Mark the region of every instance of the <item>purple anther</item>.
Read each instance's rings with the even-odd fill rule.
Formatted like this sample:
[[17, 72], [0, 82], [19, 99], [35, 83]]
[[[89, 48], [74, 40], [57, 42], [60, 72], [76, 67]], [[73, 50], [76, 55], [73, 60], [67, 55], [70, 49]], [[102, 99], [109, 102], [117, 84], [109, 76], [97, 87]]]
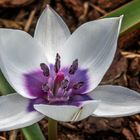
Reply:
[[82, 87], [84, 84], [84, 82], [79, 82], [73, 85], [74, 90], [75, 89], [78, 89]]
[[76, 59], [76, 61], [75, 59], [69, 69], [69, 74], [75, 74], [76, 70], [77, 72], [78, 66], [78, 59]]
[[48, 76], [47, 77], [51, 74], [49, 72], [49, 68], [45, 63], [41, 63], [40, 66], [43, 72], [44, 76]]
[[55, 71], [57, 74], [60, 68], [60, 56], [57, 52], [56, 56], [55, 65]]
[[47, 84], [43, 84], [45, 85], [42, 85], [42, 89], [44, 92], [48, 92], [49, 90], [49, 86]]
[[62, 89], [66, 89], [68, 87], [69, 81], [68, 79], [64, 79], [62, 82], [61, 87]]

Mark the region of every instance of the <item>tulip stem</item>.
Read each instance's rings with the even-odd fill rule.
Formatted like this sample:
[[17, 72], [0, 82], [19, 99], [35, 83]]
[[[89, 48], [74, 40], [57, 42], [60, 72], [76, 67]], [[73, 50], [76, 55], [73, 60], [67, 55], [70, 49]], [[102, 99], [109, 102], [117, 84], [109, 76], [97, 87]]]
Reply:
[[48, 140], [57, 140], [57, 121], [54, 120], [50, 118], [48, 120]]

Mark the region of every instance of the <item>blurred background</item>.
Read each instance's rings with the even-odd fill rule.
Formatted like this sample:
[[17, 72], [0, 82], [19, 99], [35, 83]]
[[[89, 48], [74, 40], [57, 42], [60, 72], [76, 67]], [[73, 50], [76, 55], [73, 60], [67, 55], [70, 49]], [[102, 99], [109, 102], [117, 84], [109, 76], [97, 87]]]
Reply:
[[[36, 23], [38, 18], [42, 11], [45, 7], [48, 2], [54, 10], [55, 9], [61, 16], [67, 24], [72, 33], [78, 26], [88, 21], [97, 19], [107, 15], [117, 9], [127, 4], [133, 0], [49, 0], [51, 1], [44, 0], [0, 0], [0, 28], [10, 28], [23, 30], [33, 35]], [[59, 130], [59, 140], [140, 140], [140, 115], [135, 115], [135, 116], [120, 118], [112, 119], [100, 118], [96, 118], [90, 117], [80, 122], [72, 123], [59, 123], [58, 132]], [[105, 76], [101, 84], [109, 84], [122, 85], [130, 88], [139, 92], [140, 92], [140, 28], [134, 28], [130, 33], [126, 32], [121, 35], [118, 42], [118, 49], [113, 63], [109, 70]], [[0, 132], [0, 140], [23, 140], [25, 139], [21, 131], [22, 130], [14, 130], [9, 132]], [[47, 137], [47, 120], [44, 119], [39, 123], [46, 137]], [[140, 13], [137, 13], [139, 16], [140, 18]]]

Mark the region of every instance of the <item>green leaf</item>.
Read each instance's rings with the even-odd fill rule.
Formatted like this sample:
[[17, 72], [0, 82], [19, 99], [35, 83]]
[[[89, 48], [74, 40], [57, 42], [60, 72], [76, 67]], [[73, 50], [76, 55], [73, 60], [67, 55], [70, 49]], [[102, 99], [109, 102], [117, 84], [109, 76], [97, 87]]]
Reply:
[[[22, 129], [24, 135], [27, 140], [45, 140], [45, 137], [44, 137], [42, 132], [37, 122], [36, 124], [34, 124], [28, 127]], [[3, 75], [1, 71], [0, 72], [0, 91], [1, 95], [4, 95], [9, 94], [15, 92], [14, 90], [9, 84]]]
[[121, 35], [128, 32], [132, 30], [140, 27], [140, 0], [132, 0], [134, 1], [130, 2], [127, 4], [119, 8], [104, 16], [105, 17], [114, 17], [122, 15], [124, 15], [124, 18], [122, 23], [121, 32], [120, 31]]
[[24, 135], [27, 140], [45, 140], [45, 138], [42, 134], [42, 132], [38, 124], [33, 124], [35, 125], [32, 125], [28, 127], [22, 129], [22, 131]]
[[1, 71], [0, 72], [0, 93], [3, 95], [9, 94], [14, 92], [14, 90], [9, 84], [5, 78]]

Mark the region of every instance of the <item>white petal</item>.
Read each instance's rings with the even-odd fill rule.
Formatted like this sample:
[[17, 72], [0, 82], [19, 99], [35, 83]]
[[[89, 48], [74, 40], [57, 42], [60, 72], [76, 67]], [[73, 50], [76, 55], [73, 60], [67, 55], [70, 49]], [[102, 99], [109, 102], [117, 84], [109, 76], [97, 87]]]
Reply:
[[60, 55], [63, 56], [62, 59], [63, 65], [69, 65], [71, 64], [73, 60], [78, 59], [79, 61], [79, 65], [81, 68], [85, 68], [89, 69], [89, 76], [92, 80], [91, 81], [90, 90], [95, 88], [100, 82], [113, 60], [116, 49], [118, 36], [121, 24], [122, 19], [122, 15], [121, 17], [101, 19], [89, 22], [81, 26], [74, 32], [60, 51]]
[[101, 102], [100, 104], [95, 111], [93, 115], [95, 116], [104, 117], [119, 117], [132, 115], [138, 113], [140, 113], [140, 94], [139, 94], [136, 92], [127, 88], [119, 86], [114, 86], [108, 85], [106, 86], [101, 86], [97, 87], [94, 91], [90, 93], [90, 95], [93, 99], [97, 100], [101, 100]]
[[16, 94], [13, 94], [5, 96], [1, 96], [0, 99], [0, 131], [6, 131], [15, 129], [20, 128], [22, 128], [33, 124], [41, 120], [44, 116], [38, 112], [34, 111], [30, 112], [27, 111], [27, 107], [29, 103], [29, 100], [15, 93]]
[[54, 63], [56, 54], [59, 47], [61, 47], [65, 42], [70, 35], [70, 32], [67, 26], [59, 15], [52, 9], [47, 5], [46, 9], [43, 12], [39, 19], [36, 27], [35, 32], [34, 38], [38, 40], [43, 46], [45, 48], [46, 56], [48, 60], [50, 63]]
[[33, 39], [30, 35], [25, 32], [17, 30], [5, 29], [0, 29], [0, 67], [4, 75], [7, 79], [8, 81], [13, 87], [17, 92], [26, 97], [30, 97], [31, 96], [26, 93], [25, 94], [25, 90], [23, 86], [23, 82], [22, 77], [24, 73], [27, 73], [37, 69], [42, 62], [46, 62], [46, 61], [43, 49], [39, 46], [35, 39]]
[[93, 101], [88, 101], [84, 102], [83, 106], [82, 107], [78, 107], [70, 105], [44, 105], [42, 104], [38, 105], [34, 105], [34, 108], [38, 111], [47, 116], [55, 120], [60, 121], [66, 122], [71, 121], [79, 121], [83, 119], [84, 119], [92, 114], [93, 114], [94, 111], [97, 107], [99, 103], [99, 101], [95, 100]]

